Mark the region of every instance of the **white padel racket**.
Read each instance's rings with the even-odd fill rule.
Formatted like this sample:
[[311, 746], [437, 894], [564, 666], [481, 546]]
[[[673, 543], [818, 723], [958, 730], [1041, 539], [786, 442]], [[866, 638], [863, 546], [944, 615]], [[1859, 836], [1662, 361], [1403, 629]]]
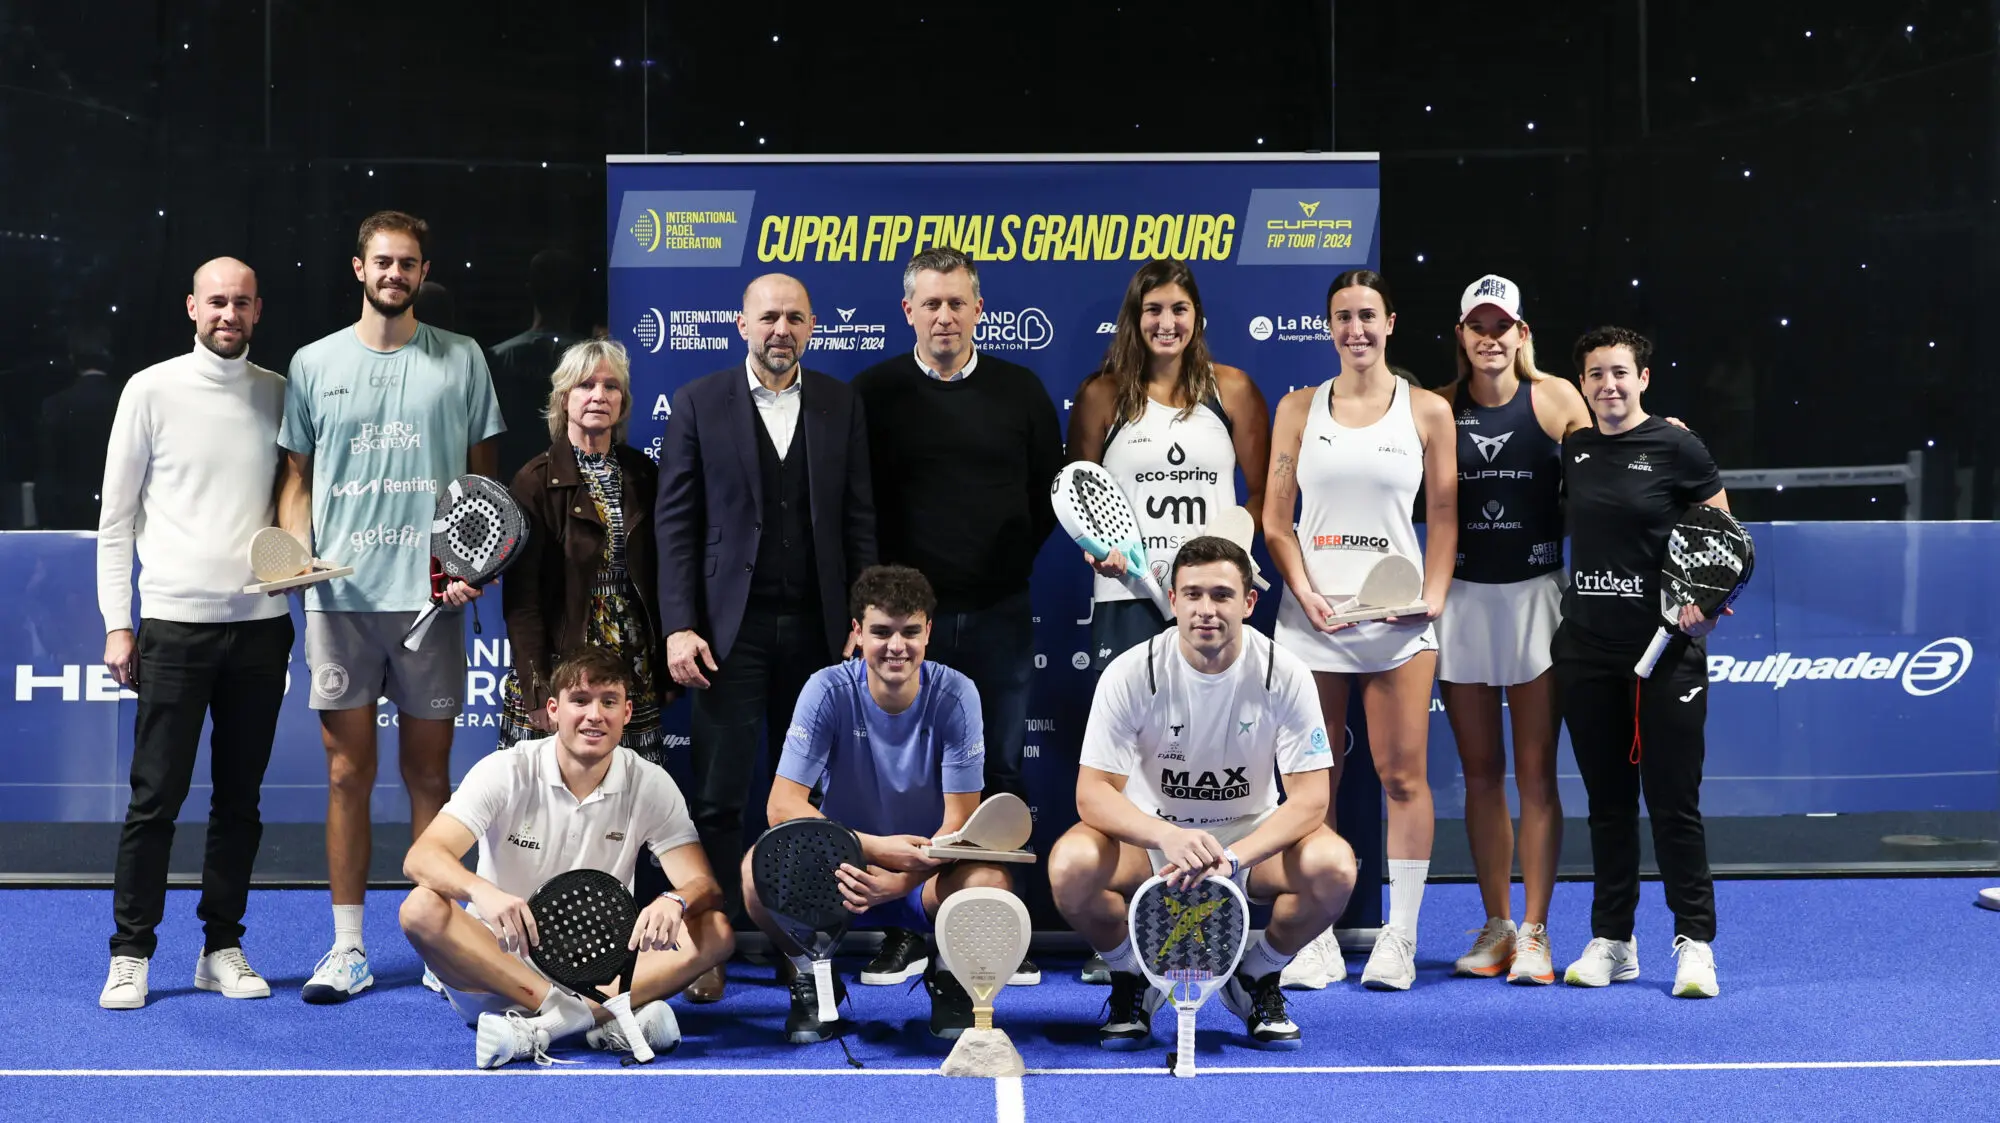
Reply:
[[1251, 552], [1255, 533], [1255, 523], [1249, 511], [1240, 505], [1226, 505], [1217, 510], [1204, 529], [1204, 534], [1223, 538], [1236, 544], [1251, 556], [1251, 565], [1254, 584], [1260, 590], [1268, 590], [1271, 584], [1261, 573], [1261, 569]]
[[992, 1029], [994, 1000], [1027, 954], [1032, 933], [1031, 919], [1023, 903], [1012, 893], [999, 888], [975, 887], [959, 889], [944, 901], [938, 911], [935, 924], [939, 954], [945, 967], [972, 996], [975, 1029]]
[[1009, 793], [1000, 793], [983, 800], [959, 830], [938, 835], [924, 850], [927, 857], [950, 860], [979, 860], [1022, 863], [1033, 863], [1038, 859], [1034, 853], [1023, 849], [1032, 834], [1032, 816], [1028, 807], [1019, 797]]
[[1412, 560], [1400, 554], [1388, 554], [1379, 559], [1364, 578], [1361, 588], [1350, 604], [1335, 610], [1327, 620], [1334, 623], [1348, 623], [1427, 614], [1430, 608], [1422, 599], [1422, 573]]
[[244, 586], [242, 591], [247, 594], [269, 593], [312, 584], [353, 574], [352, 566], [319, 567], [305, 545], [289, 532], [277, 527], [267, 527], [259, 530], [251, 539], [249, 553], [251, 570], [258, 582]]
[[1170, 619], [1174, 615], [1166, 593], [1152, 569], [1130, 503], [1109, 472], [1096, 462], [1080, 461], [1065, 466], [1056, 476], [1052, 486], [1052, 503], [1059, 523], [1078, 545], [1101, 562], [1115, 553], [1123, 555], [1126, 565], [1125, 582], [1152, 599], [1163, 615]]
[[1132, 947], [1149, 982], [1169, 994], [1177, 1011], [1178, 1033], [1172, 1073], [1178, 1077], [1193, 1077], [1196, 1016], [1201, 1005], [1231, 978], [1248, 945], [1249, 909], [1243, 891], [1231, 880], [1211, 875], [1185, 890], [1173, 890], [1162, 876], [1153, 876], [1132, 896], [1128, 922]]

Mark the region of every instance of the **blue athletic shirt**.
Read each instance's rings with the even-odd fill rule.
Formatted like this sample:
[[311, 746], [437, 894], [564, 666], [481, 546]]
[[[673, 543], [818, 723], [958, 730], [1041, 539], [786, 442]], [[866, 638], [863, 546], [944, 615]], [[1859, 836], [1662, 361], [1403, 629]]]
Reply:
[[930, 837], [942, 823], [945, 793], [981, 792], [984, 781], [983, 723], [977, 691], [969, 678], [936, 662], [924, 661], [919, 668], [919, 690], [915, 701], [900, 714], [887, 714], [870, 696], [865, 661], [856, 657], [814, 673], [800, 694], [776, 773], [809, 788], [823, 784], [822, 814], [854, 830], [871, 835], [907, 834]]
[[353, 575], [307, 587], [305, 605], [309, 611], [416, 612], [430, 603], [430, 528], [441, 487], [466, 471], [468, 448], [505, 430], [487, 364], [480, 346], [469, 337], [421, 324], [412, 339], [397, 351], [379, 352], [365, 346], [350, 325], [298, 350], [292, 359], [279, 445], [312, 458], [312, 514], [316, 557], [356, 567]]

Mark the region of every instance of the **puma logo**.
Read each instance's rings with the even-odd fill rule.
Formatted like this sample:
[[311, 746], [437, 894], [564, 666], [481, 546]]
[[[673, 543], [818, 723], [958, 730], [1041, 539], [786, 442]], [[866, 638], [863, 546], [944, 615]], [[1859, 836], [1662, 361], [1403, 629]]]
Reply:
[[1690, 702], [1705, 688], [1701, 686], [1696, 686], [1688, 693], [1680, 697], [1680, 701], [1684, 703]]
[[1330, 446], [1333, 443], [1330, 437], [1326, 435], [1319, 435], [1318, 439]]

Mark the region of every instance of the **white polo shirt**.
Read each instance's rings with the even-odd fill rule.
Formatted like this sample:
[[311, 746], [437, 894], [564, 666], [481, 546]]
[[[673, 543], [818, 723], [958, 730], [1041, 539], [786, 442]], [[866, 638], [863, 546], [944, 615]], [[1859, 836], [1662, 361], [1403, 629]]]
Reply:
[[553, 876], [583, 867], [607, 872], [631, 887], [642, 845], [658, 856], [699, 839], [681, 793], [667, 773], [624, 747], [615, 749], [611, 766], [597, 789], [579, 801], [566, 787], [560, 775], [554, 735], [490, 754], [473, 766], [442, 810], [478, 836], [478, 875], [508, 893], [526, 898]]

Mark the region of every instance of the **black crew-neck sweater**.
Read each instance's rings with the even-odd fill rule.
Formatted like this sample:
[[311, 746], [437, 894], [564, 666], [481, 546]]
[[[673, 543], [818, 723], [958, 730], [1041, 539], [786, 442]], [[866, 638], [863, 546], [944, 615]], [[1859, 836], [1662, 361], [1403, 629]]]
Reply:
[[865, 405], [881, 561], [919, 568], [933, 585], [942, 611], [974, 611], [1027, 588], [1037, 552], [1055, 525], [1049, 490], [1065, 456], [1054, 405], [1038, 376], [1029, 369], [981, 351], [972, 374], [947, 383], [927, 376], [909, 352], [861, 371], [851, 384]]

